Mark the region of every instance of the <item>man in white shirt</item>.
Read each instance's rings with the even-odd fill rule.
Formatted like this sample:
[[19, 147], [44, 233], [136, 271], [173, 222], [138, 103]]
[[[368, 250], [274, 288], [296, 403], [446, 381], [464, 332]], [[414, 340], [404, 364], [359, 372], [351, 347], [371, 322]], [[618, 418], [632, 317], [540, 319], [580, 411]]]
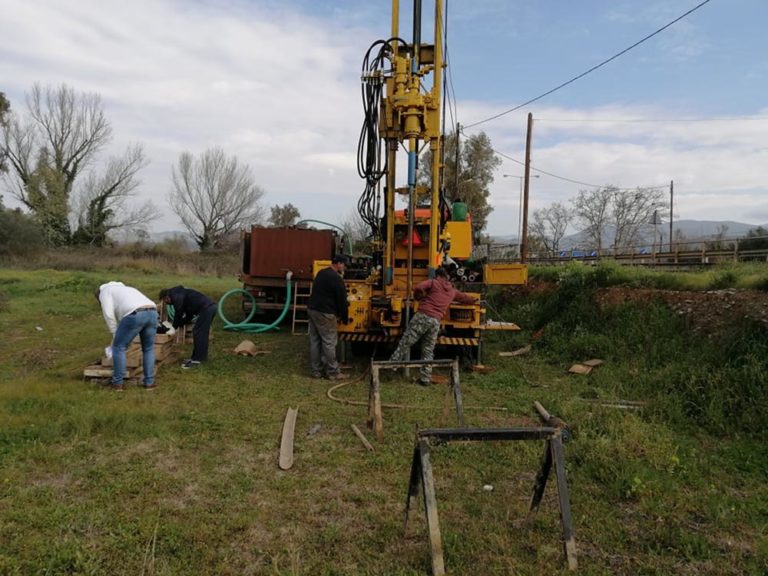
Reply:
[[154, 342], [158, 323], [158, 315], [155, 303], [135, 288], [129, 287], [120, 282], [109, 282], [96, 289], [95, 295], [101, 306], [104, 318], [113, 337], [111, 346], [113, 362], [112, 389], [119, 391], [124, 390], [123, 382], [126, 365], [126, 349], [134, 338], [139, 334], [143, 356], [143, 381], [145, 390], [151, 390], [155, 388], [154, 378], [155, 362]]

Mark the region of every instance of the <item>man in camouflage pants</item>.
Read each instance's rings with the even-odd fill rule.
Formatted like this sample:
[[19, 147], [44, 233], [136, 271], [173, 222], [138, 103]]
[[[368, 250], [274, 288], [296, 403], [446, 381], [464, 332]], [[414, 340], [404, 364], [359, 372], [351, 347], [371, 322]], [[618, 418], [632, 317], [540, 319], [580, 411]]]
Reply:
[[[474, 304], [478, 299], [461, 292], [454, 288], [450, 281], [446, 270], [441, 267], [435, 270], [435, 278], [420, 283], [414, 287], [414, 296], [419, 302], [418, 310], [411, 320], [397, 347], [390, 360], [404, 360], [411, 347], [421, 339], [421, 359], [429, 361], [434, 360], [434, 351], [440, 328], [441, 320], [453, 301], [465, 304]], [[419, 384], [426, 386], [430, 385], [432, 368], [429, 364], [420, 368]]]

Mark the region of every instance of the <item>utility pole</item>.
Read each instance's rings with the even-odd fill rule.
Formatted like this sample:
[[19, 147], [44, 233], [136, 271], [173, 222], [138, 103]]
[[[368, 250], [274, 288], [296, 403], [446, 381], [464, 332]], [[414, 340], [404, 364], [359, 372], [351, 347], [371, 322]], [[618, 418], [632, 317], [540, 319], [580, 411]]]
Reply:
[[669, 222], [669, 238], [670, 254], [673, 250], [673, 245], [672, 247], [673, 237], [673, 203], [674, 183], [672, 179], [670, 182], [670, 199]]
[[530, 171], [530, 161], [533, 120], [532, 113], [528, 113], [526, 147], [524, 182], [523, 214], [522, 229], [521, 233], [522, 237], [521, 242], [521, 263], [527, 262], [528, 248], [528, 217], [529, 195]]

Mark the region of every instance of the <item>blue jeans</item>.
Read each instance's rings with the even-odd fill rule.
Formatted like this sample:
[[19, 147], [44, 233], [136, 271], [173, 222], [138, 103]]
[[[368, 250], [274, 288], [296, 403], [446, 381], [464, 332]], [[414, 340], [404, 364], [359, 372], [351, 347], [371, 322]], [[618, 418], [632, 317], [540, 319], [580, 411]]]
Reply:
[[112, 385], [121, 385], [124, 379], [126, 364], [126, 352], [127, 348], [136, 335], [140, 335], [143, 359], [144, 386], [154, 384], [155, 359], [154, 343], [158, 321], [157, 311], [153, 309], [145, 310], [138, 310], [124, 317], [120, 322], [114, 335], [112, 344], [113, 358], [113, 368]]

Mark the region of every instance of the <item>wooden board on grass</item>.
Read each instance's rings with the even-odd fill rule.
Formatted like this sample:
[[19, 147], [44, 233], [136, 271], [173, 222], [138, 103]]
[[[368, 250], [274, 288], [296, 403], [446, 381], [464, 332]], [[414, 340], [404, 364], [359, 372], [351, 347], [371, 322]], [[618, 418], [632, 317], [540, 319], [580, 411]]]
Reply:
[[[95, 364], [87, 366], [84, 370], [83, 376], [87, 378], [111, 378], [112, 376], [113, 370], [111, 366], [104, 366], [100, 364]], [[128, 379], [136, 377], [141, 372], [141, 368], [127, 368], [125, 374], [124, 378]]]
[[294, 435], [297, 416], [298, 408], [288, 408], [283, 426], [279, 459], [279, 468], [286, 471], [292, 467], [294, 458], [293, 452], [294, 446]]

